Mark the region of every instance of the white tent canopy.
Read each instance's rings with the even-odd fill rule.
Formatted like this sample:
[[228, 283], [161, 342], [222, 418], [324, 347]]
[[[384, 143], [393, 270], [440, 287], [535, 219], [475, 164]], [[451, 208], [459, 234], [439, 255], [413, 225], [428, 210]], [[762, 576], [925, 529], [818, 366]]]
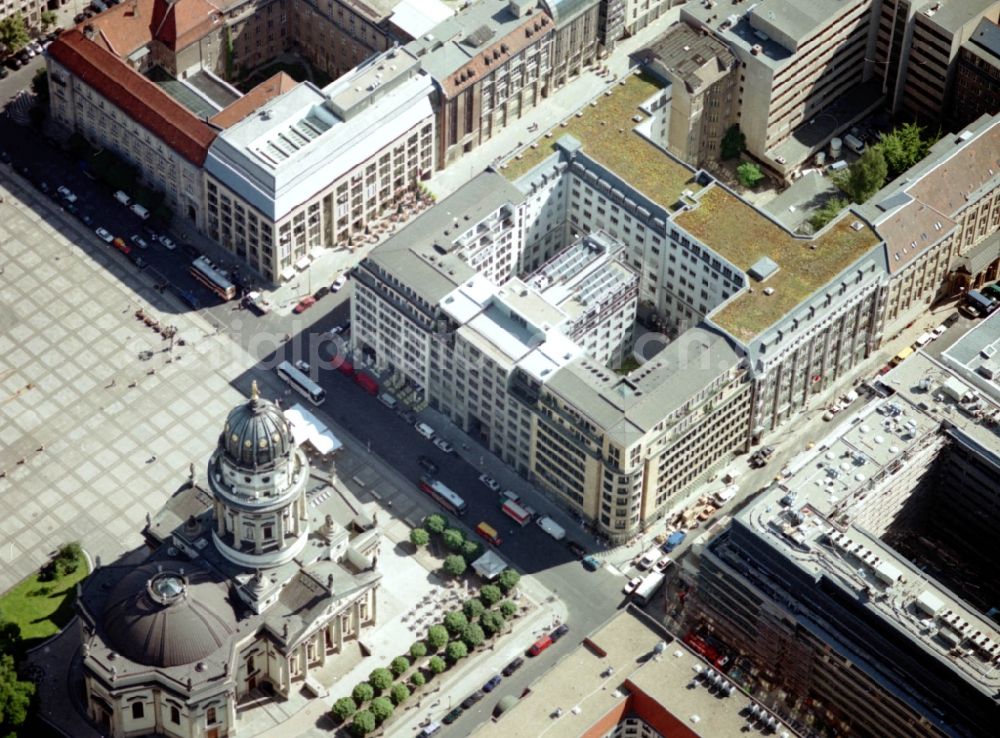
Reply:
[[492, 551], [488, 551], [473, 562], [472, 566], [476, 573], [485, 580], [490, 581], [495, 578], [507, 568], [507, 564], [499, 555]]
[[324, 456], [339, 450], [343, 445], [335, 435], [325, 425], [303, 406], [297, 403], [284, 411], [284, 416], [290, 425], [294, 441], [299, 445], [309, 444], [315, 451]]

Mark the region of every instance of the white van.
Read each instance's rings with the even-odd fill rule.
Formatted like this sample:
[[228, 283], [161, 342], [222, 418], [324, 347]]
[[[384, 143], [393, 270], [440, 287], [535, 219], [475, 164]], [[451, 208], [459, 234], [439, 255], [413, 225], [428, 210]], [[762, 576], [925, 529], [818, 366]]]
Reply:
[[131, 198], [123, 191], [118, 191], [114, 193], [114, 198], [123, 205], [128, 206], [131, 202]]
[[429, 738], [432, 736], [437, 734], [441, 729], [441, 724], [437, 722], [432, 722], [424, 728], [418, 735], [418, 738]]
[[130, 206], [130, 210], [136, 215], [145, 220], [149, 220], [150, 215], [149, 211], [139, 204], [135, 203]]
[[433, 440], [435, 436], [435, 431], [428, 425], [419, 421], [414, 427], [417, 432], [423, 437], [428, 440]]
[[392, 395], [388, 393], [382, 392], [378, 397], [379, 401], [384, 405], [390, 409], [394, 410], [397, 406], [397, 402], [396, 398]]

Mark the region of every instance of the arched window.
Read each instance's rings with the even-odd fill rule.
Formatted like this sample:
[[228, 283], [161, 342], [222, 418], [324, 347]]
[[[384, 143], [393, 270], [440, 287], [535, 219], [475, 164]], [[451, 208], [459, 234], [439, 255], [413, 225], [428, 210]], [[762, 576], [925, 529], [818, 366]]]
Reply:
[[172, 723], [180, 725], [180, 712], [178, 707], [171, 705], [170, 708], [170, 719]]
[[215, 707], [208, 707], [206, 714], [207, 725], [212, 725], [217, 722], [216, 709]]

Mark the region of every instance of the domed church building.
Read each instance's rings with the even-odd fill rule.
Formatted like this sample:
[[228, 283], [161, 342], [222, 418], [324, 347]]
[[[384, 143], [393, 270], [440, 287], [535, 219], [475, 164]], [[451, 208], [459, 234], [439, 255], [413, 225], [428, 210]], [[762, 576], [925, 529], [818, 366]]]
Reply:
[[354, 536], [328, 516], [323, 521], [311, 520], [307, 496], [311, 468], [303, 450], [297, 447], [280, 407], [259, 397], [255, 384], [250, 400], [230, 412], [207, 470], [207, 486], [192, 483], [173, 496], [156, 516], [149, 518], [144, 534], [153, 551], [142, 565], [99, 566], [87, 579], [78, 598], [87, 715], [103, 734], [118, 737], [151, 735], [217, 738], [237, 735], [237, 705], [248, 700], [281, 699], [304, 685], [321, 693], [323, 688], [310, 679], [310, 671], [324, 667], [377, 621], [379, 534], [372, 529]]

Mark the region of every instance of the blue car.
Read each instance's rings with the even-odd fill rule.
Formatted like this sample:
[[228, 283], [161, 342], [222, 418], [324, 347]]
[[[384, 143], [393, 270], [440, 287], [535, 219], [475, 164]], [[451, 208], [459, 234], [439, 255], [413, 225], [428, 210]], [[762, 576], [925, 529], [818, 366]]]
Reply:
[[487, 683], [483, 685], [482, 690], [483, 692], [488, 693], [495, 689], [502, 681], [502, 677], [499, 675], [494, 675]]
[[589, 571], [596, 571], [601, 567], [601, 563], [599, 559], [592, 555], [588, 555], [582, 559], [582, 563], [585, 568]]

